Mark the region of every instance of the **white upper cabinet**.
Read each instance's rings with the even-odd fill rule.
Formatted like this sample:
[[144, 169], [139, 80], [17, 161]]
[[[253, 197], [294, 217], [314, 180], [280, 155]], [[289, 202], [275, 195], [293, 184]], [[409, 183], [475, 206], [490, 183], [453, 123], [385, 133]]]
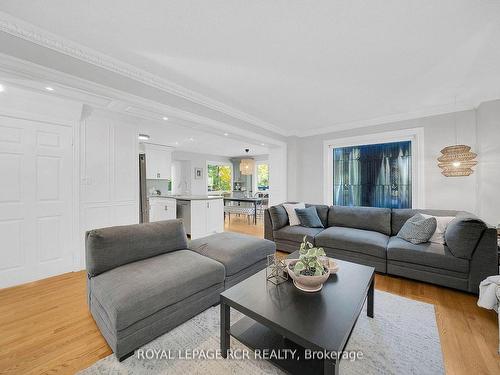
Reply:
[[165, 146], [149, 144], [145, 144], [146, 162], [146, 179], [171, 179], [171, 156], [172, 152], [171, 148]]

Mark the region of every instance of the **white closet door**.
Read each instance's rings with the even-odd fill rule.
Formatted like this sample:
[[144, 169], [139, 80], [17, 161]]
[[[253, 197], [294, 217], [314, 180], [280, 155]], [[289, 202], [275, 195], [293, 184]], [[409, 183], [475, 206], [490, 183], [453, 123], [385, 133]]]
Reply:
[[0, 116], [0, 238], [2, 242], [0, 249], [0, 288], [18, 284], [71, 271], [73, 266], [72, 215], [73, 158], [72, 147], [72, 129], [68, 127]]

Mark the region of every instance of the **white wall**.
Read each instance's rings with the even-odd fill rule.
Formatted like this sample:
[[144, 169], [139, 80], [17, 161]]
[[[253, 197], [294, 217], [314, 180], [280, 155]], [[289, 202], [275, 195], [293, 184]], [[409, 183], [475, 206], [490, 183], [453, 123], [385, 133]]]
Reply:
[[301, 154], [299, 159], [299, 146], [300, 138], [294, 136], [289, 138], [288, 142], [287, 153], [288, 157], [287, 158], [287, 187], [288, 199], [291, 201], [298, 200], [302, 195], [298, 185], [300, 183], [302, 188], [302, 184], [303, 183], [299, 182], [299, 178], [302, 178], [302, 162], [300, 159], [303, 159]]
[[[294, 137], [289, 139], [289, 170], [293, 169], [292, 164], [296, 165], [295, 173], [289, 173], [290, 177], [288, 181], [289, 200], [305, 201], [312, 203], [323, 203], [323, 140], [379, 133], [394, 130], [423, 127], [424, 131], [424, 162], [425, 206], [429, 208], [466, 210], [481, 215], [489, 222], [495, 224], [499, 222], [498, 195], [494, 198], [494, 189], [499, 186], [499, 164], [500, 100], [482, 104], [477, 111], [472, 110], [381, 125], [360, 129], [356, 129], [310, 137], [298, 138]], [[455, 143], [455, 120], [456, 124], [458, 143], [469, 144], [478, 155], [479, 164], [474, 174], [468, 177], [449, 178], [443, 176], [437, 165], [437, 159], [442, 148]], [[484, 203], [484, 194], [490, 199]], [[478, 120], [477, 127], [475, 117], [477, 112]]]
[[288, 165], [287, 156], [287, 146], [275, 147], [270, 149], [269, 158], [269, 184], [270, 188], [269, 201], [269, 205], [273, 205], [281, 203], [288, 200], [287, 178], [288, 174], [287, 165]]
[[[207, 162], [211, 161], [218, 162], [230, 163], [230, 159], [225, 157], [205, 154], [179, 151], [174, 151], [172, 154], [173, 168], [173, 177], [172, 181], [173, 191], [174, 194], [180, 193], [184, 194], [201, 195], [206, 195], [207, 193], [208, 182], [207, 177]], [[196, 168], [200, 168], [204, 171], [201, 179], [195, 179], [194, 170]], [[187, 186], [187, 191], [181, 191], [185, 186]]]
[[[86, 112], [81, 122], [80, 133], [80, 192], [80, 228], [81, 253], [84, 253], [83, 235], [87, 230], [109, 226], [139, 223], [138, 143], [138, 130], [134, 123], [127, 118], [99, 110], [90, 110], [86, 106]], [[82, 261], [82, 269], [85, 263]]]
[[500, 225], [500, 100], [483, 103], [477, 109], [478, 129], [477, 139], [479, 159], [478, 176], [478, 214], [488, 222], [493, 225]]

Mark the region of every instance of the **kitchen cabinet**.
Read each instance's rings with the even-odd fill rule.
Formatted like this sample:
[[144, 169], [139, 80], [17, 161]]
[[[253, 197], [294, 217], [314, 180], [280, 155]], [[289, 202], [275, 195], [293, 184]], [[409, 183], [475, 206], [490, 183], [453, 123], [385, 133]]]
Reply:
[[166, 146], [150, 144], [145, 144], [146, 164], [146, 179], [171, 179], [171, 155], [172, 151], [170, 147]]
[[177, 204], [179, 208], [177, 217], [183, 219], [186, 231], [191, 237], [191, 239], [195, 239], [224, 231], [224, 222], [223, 199], [193, 199], [182, 197], [184, 198], [178, 200]]
[[223, 199], [214, 199], [207, 201], [207, 211], [206, 218], [207, 216], [206, 224], [206, 233], [210, 234], [222, 232], [224, 231], [224, 204]]
[[161, 197], [149, 197], [149, 222], [176, 219], [176, 200], [171, 198]]

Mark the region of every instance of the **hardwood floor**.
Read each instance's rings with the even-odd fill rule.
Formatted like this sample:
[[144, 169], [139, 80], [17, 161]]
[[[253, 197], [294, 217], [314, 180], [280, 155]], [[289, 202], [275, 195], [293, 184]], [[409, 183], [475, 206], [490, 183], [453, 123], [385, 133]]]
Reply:
[[[86, 299], [86, 274], [82, 271], [67, 274], [11, 288], [0, 290], [0, 374], [73, 374], [112, 353], [87, 310]], [[447, 374], [500, 374], [500, 357], [497, 353], [498, 343], [497, 315], [493, 312], [478, 308], [476, 304], [476, 296], [427, 284], [390, 276], [376, 275], [376, 289], [413, 299], [434, 304]], [[258, 236], [264, 235], [262, 225], [248, 225], [244, 219], [232, 218], [230, 224], [226, 223], [226, 230]]]
[[112, 353], [87, 309], [86, 296], [86, 273], [82, 272], [69, 273], [0, 291], [0, 374], [71, 374], [90, 365], [100, 359]]

